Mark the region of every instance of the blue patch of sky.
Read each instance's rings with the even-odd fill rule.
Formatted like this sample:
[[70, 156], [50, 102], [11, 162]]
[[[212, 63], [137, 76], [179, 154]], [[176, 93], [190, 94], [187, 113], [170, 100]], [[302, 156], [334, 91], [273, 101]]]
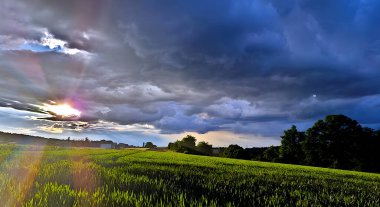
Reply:
[[48, 47], [50, 46], [45, 46], [40, 44], [34, 43], [26, 43], [22, 45], [21, 45], [20, 49], [22, 50], [26, 50], [34, 52], [56, 52], [60, 53], [64, 51], [63, 50], [61, 46], [59, 45], [53, 48]]

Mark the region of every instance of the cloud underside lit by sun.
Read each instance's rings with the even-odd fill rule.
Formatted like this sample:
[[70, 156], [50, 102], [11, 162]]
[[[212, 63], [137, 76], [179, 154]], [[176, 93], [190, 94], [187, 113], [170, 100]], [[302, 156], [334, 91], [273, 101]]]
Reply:
[[[220, 144], [209, 135], [223, 132], [223, 143], [238, 142], [257, 145], [257, 140], [268, 145], [273, 144], [274, 139], [278, 141], [282, 131], [294, 124], [304, 129], [327, 114], [345, 114], [365, 125], [376, 129], [380, 127], [379, 109], [380, 101], [379, 81], [380, 51], [378, 20], [378, 9], [380, 5], [377, 1], [321, 1], [270, 0], [266, 1], [205, 1], [196, 0], [189, 2], [99, 1], [16, 1], [4, 0], [0, 7], [0, 105], [3, 110], [3, 116], [12, 121], [2, 123], [7, 130], [32, 130], [35, 134], [54, 132], [58, 136], [82, 136], [91, 135], [97, 137], [101, 134], [117, 140], [145, 137], [156, 138], [164, 143], [169, 139], [191, 132]], [[19, 112], [32, 113], [28, 118], [20, 117]], [[63, 102], [60, 106], [49, 101]], [[232, 135], [245, 138], [235, 140]]]
[[48, 104], [44, 104], [42, 108], [46, 111], [56, 116], [64, 117], [77, 117], [79, 118], [81, 114], [81, 112], [73, 107], [66, 103], [62, 103], [64, 104], [52, 104], [54, 105]]

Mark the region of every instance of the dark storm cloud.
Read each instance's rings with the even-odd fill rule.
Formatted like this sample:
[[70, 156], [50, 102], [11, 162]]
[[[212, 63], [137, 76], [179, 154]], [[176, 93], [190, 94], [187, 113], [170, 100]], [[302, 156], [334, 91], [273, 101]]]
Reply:
[[[179, 133], [185, 131], [196, 131], [202, 133], [215, 130], [224, 130], [240, 133], [261, 134], [265, 136], [279, 136], [282, 130], [294, 123], [306, 123], [331, 113], [344, 113], [366, 124], [380, 124], [379, 112], [380, 90], [378, 86], [380, 59], [380, 28], [376, 27], [380, 19], [378, 1], [341, 0], [337, 1], [286, 0], [200, 1], [47, 1], [37, 0], [33, 1], [3, 1], [0, 10], [0, 75], [1, 97], [9, 97], [22, 103], [39, 104], [53, 101], [70, 100], [76, 103], [85, 117], [127, 125], [136, 124], [152, 124], [164, 133]], [[20, 46], [26, 43], [40, 43], [46, 31], [56, 39], [67, 42], [66, 48], [87, 52], [92, 55], [70, 54], [55, 52], [41, 53], [35, 50], [20, 51]], [[2, 107], [12, 107], [3, 103]]]
[[34, 112], [39, 113], [45, 114], [48, 113], [44, 111], [40, 108], [31, 104], [28, 104], [22, 103], [18, 101], [11, 100], [3, 98], [0, 98], [0, 107], [5, 107], [14, 109], [24, 111]]

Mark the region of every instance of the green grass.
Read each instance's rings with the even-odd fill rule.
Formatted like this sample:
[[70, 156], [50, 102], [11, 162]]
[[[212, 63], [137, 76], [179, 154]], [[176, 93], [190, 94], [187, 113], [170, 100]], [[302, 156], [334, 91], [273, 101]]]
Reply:
[[41, 148], [26, 146], [0, 145], [0, 195], [2, 206], [380, 206], [380, 174], [375, 174], [301, 166], [239, 160], [181, 154], [172, 152], [161, 152], [138, 150], [69, 149], [50, 147]]

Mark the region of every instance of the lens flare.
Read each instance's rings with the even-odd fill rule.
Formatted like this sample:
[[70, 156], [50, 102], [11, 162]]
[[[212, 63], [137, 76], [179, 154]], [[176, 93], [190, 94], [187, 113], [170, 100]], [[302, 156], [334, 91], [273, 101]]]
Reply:
[[64, 118], [76, 117], [80, 117], [81, 113], [80, 111], [74, 108], [70, 105], [66, 103], [62, 104], [53, 104], [55, 105], [48, 104], [44, 104], [43, 107], [44, 110], [57, 116], [66, 117]]

